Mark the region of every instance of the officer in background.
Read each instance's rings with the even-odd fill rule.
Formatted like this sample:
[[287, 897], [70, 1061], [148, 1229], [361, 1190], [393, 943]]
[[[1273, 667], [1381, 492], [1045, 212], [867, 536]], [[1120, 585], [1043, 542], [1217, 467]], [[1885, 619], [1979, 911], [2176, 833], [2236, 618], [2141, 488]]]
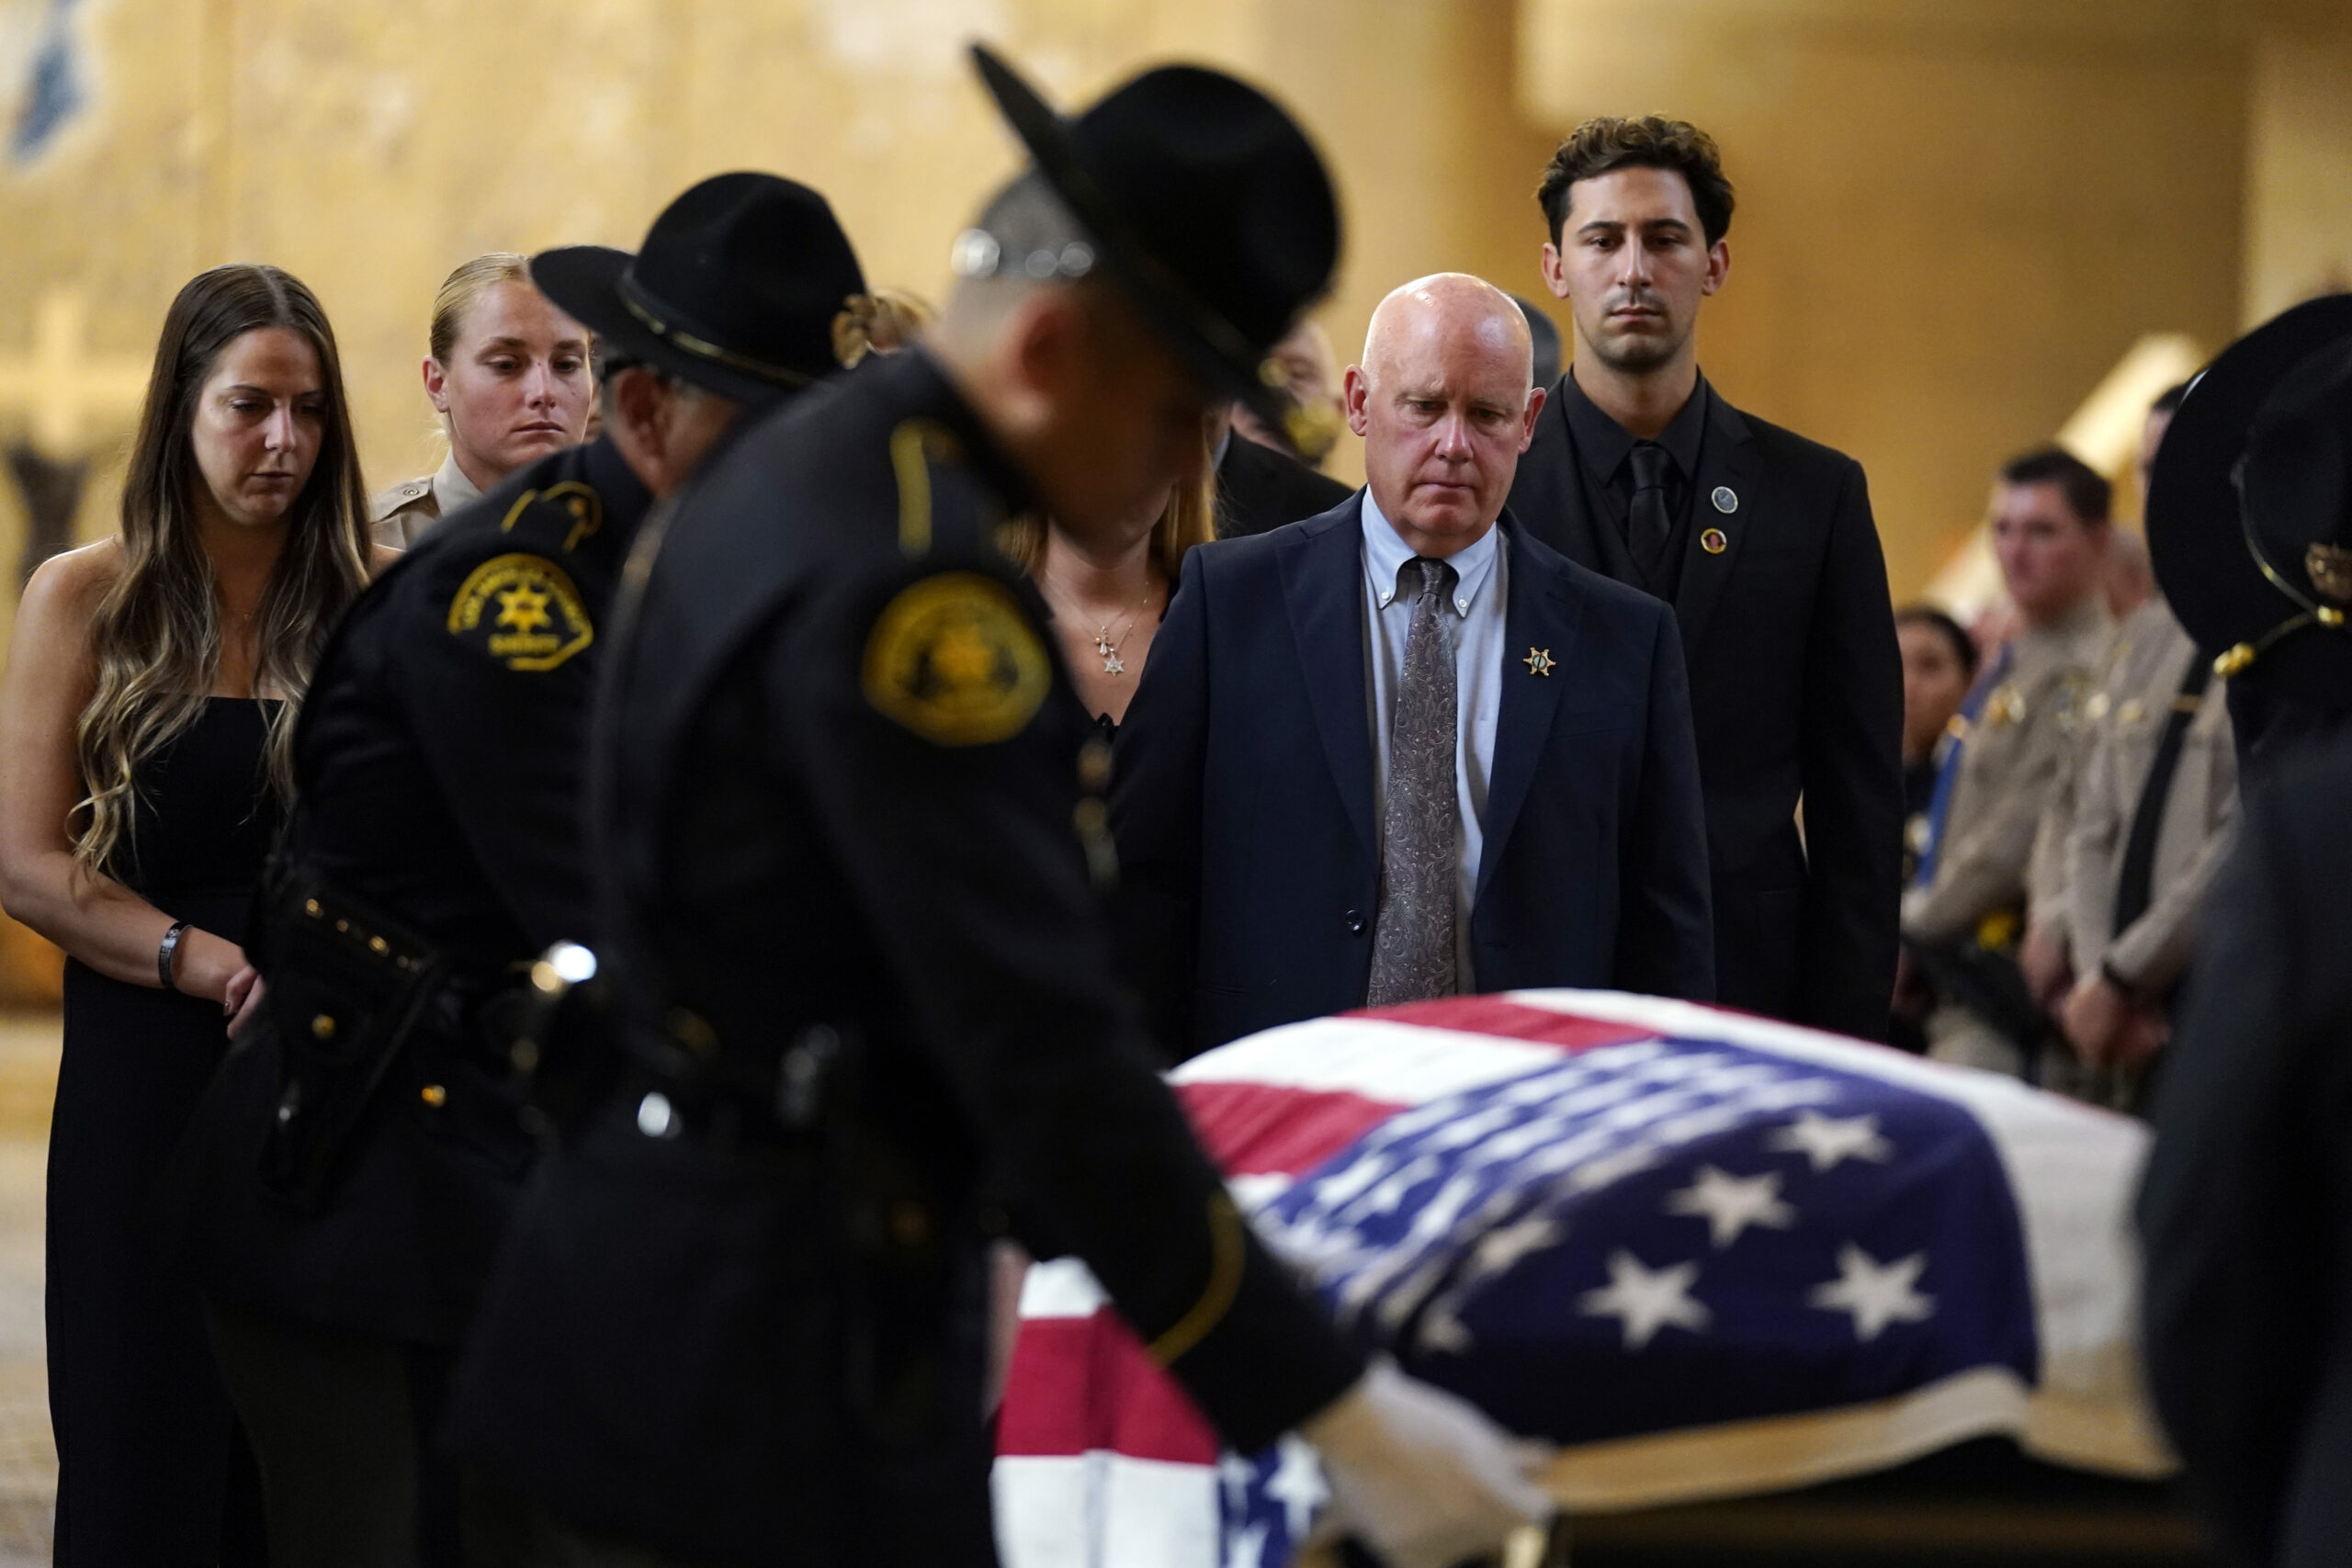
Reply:
[[458, 1442], [597, 1545], [574, 1544], [570, 1562], [642, 1562], [645, 1549], [690, 1563], [980, 1565], [992, 1562], [982, 1385], [987, 1241], [1007, 1227], [1034, 1256], [1075, 1253], [1232, 1447], [1253, 1451], [1295, 1426], [1322, 1449], [1343, 1519], [1398, 1564], [1437, 1567], [1494, 1546], [1545, 1506], [1484, 1416], [1353, 1348], [1253, 1237], [1159, 1077], [1136, 1003], [1115, 984], [1100, 893], [1117, 874], [1101, 795], [1109, 765], [1043, 626], [1044, 606], [994, 543], [1004, 520], [1034, 508], [1080, 536], [1105, 529], [1200, 462], [1202, 419], [1215, 400], [1259, 391], [1258, 363], [1330, 276], [1339, 219], [1320, 159], [1283, 110], [1232, 77], [1190, 66], [1152, 70], [1066, 121], [985, 50], [979, 72], [1035, 161], [955, 243], [956, 292], [919, 349], [869, 365], [747, 437], [701, 478], [630, 568], [643, 596], [608, 675], [595, 754], [607, 954], [636, 1078], [542, 1173], [516, 1224], [469, 1355], [455, 1416]]
[[2027, 874], [2040, 821], [2061, 781], [2081, 707], [2112, 628], [2099, 591], [2111, 499], [2109, 482], [2062, 449], [2026, 453], [2004, 466], [1993, 494], [1993, 546], [2023, 627], [1981, 672], [1956, 722], [1966, 725], [1942, 763], [1912, 887], [1903, 899], [1902, 926], [1907, 964], [1939, 994], [1927, 1021], [1928, 1055], [1938, 1059], [2018, 1075], [2033, 1067], [2046, 1026], [2016, 962], [2026, 910]]
[[535, 286], [526, 256], [498, 251], [472, 258], [453, 269], [435, 293], [422, 378], [448, 445], [448, 453], [436, 472], [390, 487], [369, 500], [369, 519], [377, 543], [403, 550], [413, 546], [437, 519], [469, 503], [517, 469], [583, 440], [593, 414], [595, 389], [589, 333]]
[[[2097, 688], [2082, 705], [2070, 775], [2039, 831], [2032, 878], [2029, 941], [2023, 964], [2030, 985], [2052, 1010], [2072, 1054], [2072, 1068], [2050, 1072], [2044, 1082], [2120, 1110], [2143, 1109], [2150, 1066], [2169, 1035], [2176, 987], [2190, 959], [2200, 907], [2227, 846], [2236, 809], [2236, 764], [2225, 702], [2211, 666], [2151, 585], [2151, 593], [2119, 623]], [[2143, 493], [2163, 432], [2185, 388], [2176, 388], [2151, 408], [2143, 452]]]
[[539, 289], [605, 339], [604, 435], [532, 464], [435, 526], [345, 616], [308, 691], [296, 747], [300, 801], [266, 887], [254, 958], [266, 983], [266, 1026], [232, 1058], [201, 1122], [206, 1157], [196, 1241], [222, 1368], [260, 1461], [274, 1562], [282, 1568], [354, 1568], [503, 1560], [517, 1522], [460, 1481], [437, 1447], [443, 1393], [514, 1197], [537, 1151], [510, 1089], [507, 1052], [524, 969], [550, 942], [592, 930], [582, 780], [591, 697], [623, 560], [652, 499], [675, 489], [741, 420], [787, 400], [835, 368], [834, 321], [862, 286], [857, 261], [820, 194], [768, 175], [731, 174], [697, 184], [661, 214], [638, 255], [594, 246], [549, 251], [531, 264]]
[[2148, 535], [2158, 579], [2181, 620], [2240, 694], [2256, 695], [2273, 722], [2247, 771], [2239, 841], [2214, 886], [2179, 1031], [2154, 1100], [2155, 1140], [2140, 1198], [2145, 1352], [2151, 1393], [2197, 1501], [2236, 1562], [2300, 1568], [2352, 1562], [2352, 295], [2299, 306], [2233, 345], [2189, 389], [2156, 462]]

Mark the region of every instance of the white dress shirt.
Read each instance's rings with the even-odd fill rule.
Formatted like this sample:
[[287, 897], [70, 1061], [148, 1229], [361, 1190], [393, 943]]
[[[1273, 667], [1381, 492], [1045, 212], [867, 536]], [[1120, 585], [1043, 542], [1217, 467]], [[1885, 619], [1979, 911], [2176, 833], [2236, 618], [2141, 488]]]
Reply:
[[[1481, 538], [1447, 559], [1457, 575], [1452, 599], [1439, 618], [1453, 654], [1457, 694], [1457, 818], [1458, 821], [1457, 984], [1464, 992], [1475, 988], [1469, 945], [1470, 920], [1483, 846], [1483, 821], [1501, 698], [1507, 599], [1507, 546], [1499, 526], [1491, 526]], [[1400, 577], [1416, 554], [1381, 512], [1368, 485], [1363, 492], [1366, 656], [1374, 764], [1374, 822], [1384, 823], [1396, 696], [1420, 574], [1400, 584]]]

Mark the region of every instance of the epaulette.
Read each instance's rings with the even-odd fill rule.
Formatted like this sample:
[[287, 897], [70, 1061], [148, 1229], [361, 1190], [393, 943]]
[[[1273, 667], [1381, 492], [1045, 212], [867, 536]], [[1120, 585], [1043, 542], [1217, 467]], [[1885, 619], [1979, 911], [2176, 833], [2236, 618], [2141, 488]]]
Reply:
[[368, 521], [372, 524], [379, 523], [430, 494], [432, 483], [430, 476], [403, 482], [379, 492], [368, 502]]

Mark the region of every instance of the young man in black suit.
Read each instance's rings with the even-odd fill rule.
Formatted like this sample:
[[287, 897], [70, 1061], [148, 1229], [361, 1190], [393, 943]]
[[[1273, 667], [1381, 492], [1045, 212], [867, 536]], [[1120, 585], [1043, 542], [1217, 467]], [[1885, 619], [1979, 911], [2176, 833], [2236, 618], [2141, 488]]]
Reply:
[[1545, 283], [1573, 314], [1573, 364], [1554, 387], [1510, 493], [1510, 511], [1529, 533], [1575, 560], [1672, 604], [1686, 653], [1707, 820], [1719, 999], [1727, 1005], [1870, 1039], [1883, 1036], [1895, 964], [1903, 813], [1900, 660], [1882, 554], [1860, 468], [1849, 457], [1736, 411], [1700, 374], [1694, 347], [1697, 310], [1725, 281], [1733, 196], [1713, 141], [1692, 126], [1657, 118], [1589, 120], [1559, 146], [1538, 192], [1550, 235], [1541, 255]]

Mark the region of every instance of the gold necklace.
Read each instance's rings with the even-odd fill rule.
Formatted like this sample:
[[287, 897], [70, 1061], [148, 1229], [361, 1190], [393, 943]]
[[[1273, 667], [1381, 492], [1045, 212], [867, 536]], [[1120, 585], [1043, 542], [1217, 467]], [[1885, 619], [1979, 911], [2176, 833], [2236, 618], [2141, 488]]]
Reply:
[[[1155, 592], [1155, 589], [1147, 577], [1145, 593], [1125, 614], [1127, 618], [1126, 626], [1114, 642], [1110, 636], [1111, 625], [1120, 617], [1117, 614], [1099, 625], [1094, 639], [1096, 654], [1103, 660], [1103, 673], [1111, 675], [1124, 674], [1126, 669], [1120, 653]], [[1056, 597], [1069, 599], [1068, 591], [1046, 576], [1045, 581], [1056, 589]], [[1073, 617], [1082, 622], [1083, 616]]]

